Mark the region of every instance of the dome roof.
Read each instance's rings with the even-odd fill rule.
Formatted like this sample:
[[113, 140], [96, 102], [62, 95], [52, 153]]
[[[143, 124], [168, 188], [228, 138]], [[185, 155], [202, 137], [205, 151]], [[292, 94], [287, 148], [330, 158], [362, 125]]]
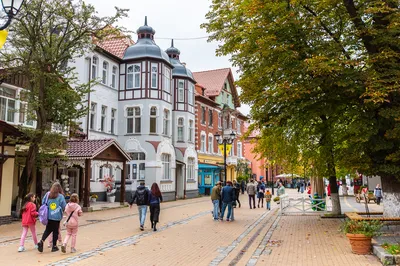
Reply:
[[126, 49], [122, 60], [128, 60], [146, 58], [148, 57], [151, 58], [165, 61], [166, 63], [171, 64], [170, 60], [168, 56], [154, 41], [154, 36], [155, 32], [153, 28], [147, 25], [147, 16], [145, 19], [145, 25], [140, 27], [137, 31], [138, 35], [138, 39], [137, 42]]
[[172, 71], [173, 78], [174, 77], [181, 77], [188, 78], [194, 81], [195, 81], [192, 73], [185, 65], [180, 62], [179, 57], [180, 53], [179, 49], [175, 48], [173, 38], [171, 42], [171, 47], [166, 50], [167, 55], [168, 54], [171, 63], [174, 67]]

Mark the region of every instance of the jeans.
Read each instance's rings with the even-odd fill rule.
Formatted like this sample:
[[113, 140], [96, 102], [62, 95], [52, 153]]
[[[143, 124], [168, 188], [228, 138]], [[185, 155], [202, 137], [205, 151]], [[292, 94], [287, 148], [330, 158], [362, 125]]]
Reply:
[[250, 210], [252, 207], [251, 200], [253, 200], [253, 205], [255, 209], [255, 195], [249, 195], [249, 200]]
[[381, 199], [383, 197], [376, 197], [376, 201], [377, 205], [380, 205]]
[[269, 211], [271, 207], [269, 206], [271, 206], [271, 202], [270, 201], [266, 201], [266, 207]]
[[146, 217], [147, 209], [147, 205], [138, 205], [138, 209], [140, 224], [140, 226], [144, 226], [145, 221]]
[[212, 200], [213, 206], [213, 214], [214, 220], [218, 220], [219, 206], [219, 200]]
[[36, 229], [34, 224], [27, 226], [22, 226], [23, 229], [20, 241], [20, 246], [24, 246], [25, 241], [28, 231], [29, 228], [30, 230], [32, 235], [32, 239], [33, 239], [35, 245], [37, 245], [38, 241], [37, 240]]
[[225, 218], [224, 217], [224, 214], [227, 206], [228, 208], [227, 220], [228, 219], [232, 218], [231, 217], [232, 209], [232, 205], [231, 201], [230, 203], [227, 203], [223, 202], [222, 205], [221, 219]]

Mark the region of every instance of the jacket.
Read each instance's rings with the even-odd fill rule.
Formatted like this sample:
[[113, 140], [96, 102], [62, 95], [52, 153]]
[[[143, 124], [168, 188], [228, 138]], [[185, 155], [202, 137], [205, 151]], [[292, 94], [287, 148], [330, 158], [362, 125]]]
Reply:
[[256, 185], [255, 187], [254, 183], [249, 182], [247, 185], [246, 192], [247, 190], [248, 195], [255, 195], [256, 193]]
[[[48, 220], [59, 221], [61, 221], [63, 217], [63, 213], [66, 206], [66, 202], [64, 196], [61, 194], [59, 194], [57, 198], [54, 199], [48, 198], [47, 207], [48, 205]], [[45, 204], [46, 200], [48, 196], [42, 198], [42, 204]]]
[[375, 188], [374, 193], [375, 197], [380, 197], [378, 198], [382, 197], [382, 189], [380, 188]]
[[220, 200], [221, 194], [221, 188], [217, 186], [215, 186], [212, 188], [211, 195], [211, 200]]
[[149, 205], [149, 190], [144, 186], [140, 186], [142, 185], [138, 186], [130, 202], [130, 206], [131, 205], [135, 202], [138, 206]]
[[226, 186], [222, 188], [221, 197], [222, 202], [227, 203], [231, 203], [236, 200], [235, 193], [235, 189], [231, 186]]
[[36, 225], [36, 218], [38, 215], [38, 213], [36, 209], [36, 205], [32, 202], [28, 202], [25, 207], [25, 211], [22, 214], [22, 226]]
[[150, 190], [149, 192], [149, 204], [152, 205], [156, 205], [160, 204], [163, 200], [162, 195], [159, 196], [161, 197], [158, 197], [152, 194]]
[[265, 194], [266, 202], [270, 202], [272, 198], [272, 194], [269, 192], [268, 192]]
[[283, 185], [277, 189], [277, 195], [280, 196], [285, 194], [285, 189]]
[[66, 218], [67, 220], [69, 216], [72, 212], [72, 215], [70, 219], [67, 224], [67, 228], [74, 228], [78, 227], [78, 216], [81, 216], [83, 212], [79, 204], [71, 202], [69, 203], [68, 203], [65, 209]]

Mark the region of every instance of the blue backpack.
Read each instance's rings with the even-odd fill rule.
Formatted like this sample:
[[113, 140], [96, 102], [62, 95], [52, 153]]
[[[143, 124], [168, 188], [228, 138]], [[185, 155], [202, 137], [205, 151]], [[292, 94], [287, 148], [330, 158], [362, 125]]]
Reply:
[[48, 221], [48, 203], [49, 191], [45, 196], [46, 200], [44, 204], [39, 208], [38, 214], [39, 220], [43, 225], [47, 225]]

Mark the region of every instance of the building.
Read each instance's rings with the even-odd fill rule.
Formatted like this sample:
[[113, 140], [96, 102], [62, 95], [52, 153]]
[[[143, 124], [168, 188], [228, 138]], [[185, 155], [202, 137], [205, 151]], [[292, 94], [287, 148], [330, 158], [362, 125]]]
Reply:
[[[236, 179], [236, 172], [235, 168], [238, 159], [243, 159], [243, 146], [241, 138], [244, 130], [244, 122], [247, 118], [237, 110], [240, 104], [232, 73], [229, 67], [222, 69], [212, 70], [193, 73], [194, 77], [197, 82], [196, 87], [196, 148], [198, 153], [199, 169], [198, 181], [199, 185], [199, 192], [207, 194], [217, 181], [222, 180], [232, 180]], [[214, 136], [216, 133], [228, 135], [233, 132], [237, 135], [227, 156], [227, 170], [226, 179], [220, 175], [224, 175], [223, 170], [224, 159], [223, 154], [219, 148]]]
[[[251, 175], [254, 179], [254, 177], [258, 180], [262, 179], [266, 180], [267, 163], [265, 158], [260, 158], [258, 154], [254, 152], [254, 148], [255, 148], [258, 135], [258, 131], [254, 131], [243, 141], [244, 145], [244, 156], [250, 163], [251, 171], [252, 175]], [[247, 133], [249, 125], [249, 124], [245, 122], [245, 130]], [[272, 175], [272, 171], [268, 176], [269, 177], [273, 176]]]

